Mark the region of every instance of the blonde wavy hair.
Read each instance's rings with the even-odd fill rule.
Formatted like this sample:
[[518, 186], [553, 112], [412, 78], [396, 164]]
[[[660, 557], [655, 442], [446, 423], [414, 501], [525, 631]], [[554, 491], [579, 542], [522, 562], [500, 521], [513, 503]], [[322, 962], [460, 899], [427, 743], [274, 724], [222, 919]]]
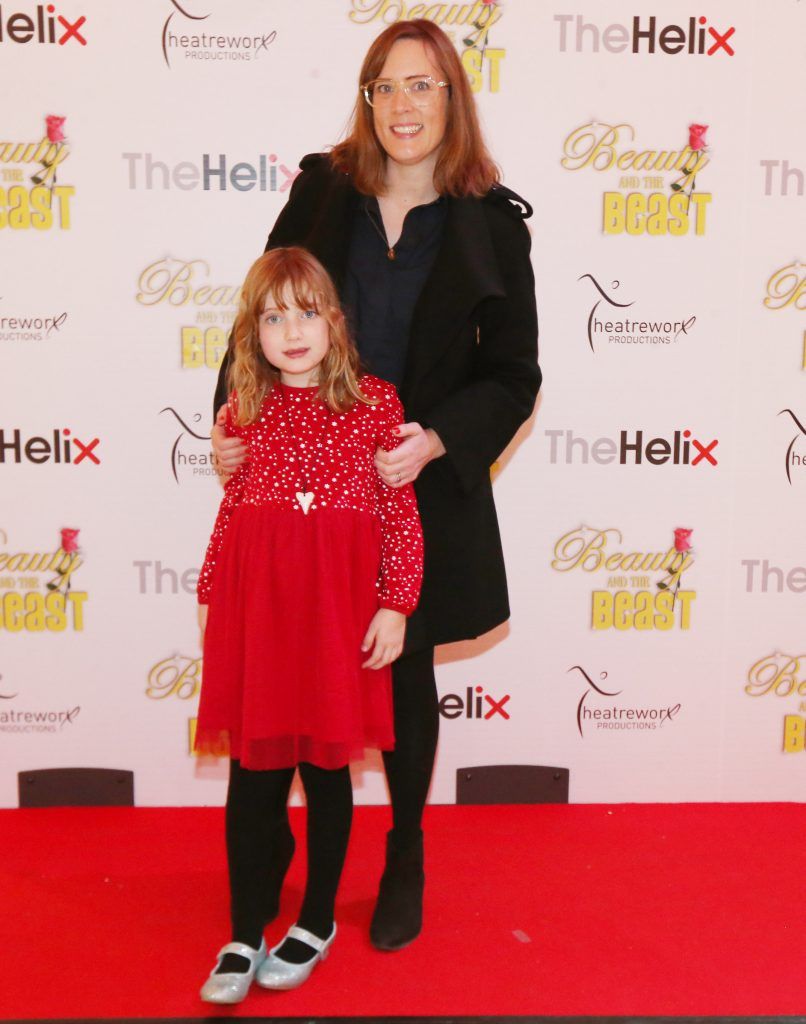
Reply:
[[261, 347], [259, 336], [259, 320], [270, 298], [272, 306], [284, 311], [292, 303], [300, 309], [312, 309], [328, 323], [330, 345], [320, 367], [320, 399], [333, 411], [346, 412], [357, 402], [372, 403], [359, 389], [360, 360], [357, 351], [350, 337], [334, 284], [324, 268], [311, 253], [300, 247], [271, 249], [257, 260], [248, 271], [242, 290], [239, 310], [233, 328], [233, 356], [227, 378], [229, 392], [236, 392], [235, 422], [242, 427], [256, 421], [264, 396], [280, 378], [280, 371], [269, 363]]

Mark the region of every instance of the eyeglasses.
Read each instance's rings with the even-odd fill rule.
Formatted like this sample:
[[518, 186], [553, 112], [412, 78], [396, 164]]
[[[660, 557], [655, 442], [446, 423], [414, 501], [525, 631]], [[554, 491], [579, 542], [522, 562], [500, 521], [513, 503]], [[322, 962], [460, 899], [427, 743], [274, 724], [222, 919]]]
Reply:
[[371, 107], [381, 107], [391, 102], [398, 89], [402, 89], [404, 93], [415, 106], [424, 107], [434, 102], [441, 88], [449, 87], [451, 83], [442, 81], [437, 82], [430, 76], [416, 76], [404, 80], [376, 79], [365, 84], [360, 87], [366, 101]]

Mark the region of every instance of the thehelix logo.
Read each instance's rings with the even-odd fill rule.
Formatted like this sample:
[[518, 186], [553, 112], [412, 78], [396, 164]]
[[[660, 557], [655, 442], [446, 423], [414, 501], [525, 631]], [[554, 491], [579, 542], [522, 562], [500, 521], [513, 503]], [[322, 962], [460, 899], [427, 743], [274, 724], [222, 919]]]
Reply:
[[34, 17], [22, 12], [7, 13], [3, 9], [4, 5], [0, 4], [0, 43], [7, 41], [19, 44], [35, 43], [64, 45], [71, 40], [83, 46], [87, 46], [87, 40], [81, 31], [87, 20], [85, 16], [80, 16], [71, 21], [57, 13], [54, 4], [37, 4]]
[[300, 172], [298, 168], [289, 168], [273, 153], [259, 155], [256, 162], [243, 161], [228, 163], [228, 154], [201, 153], [201, 165], [186, 160], [171, 164], [155, 159], [151, 152], [125, 152], [120, 155], [127, 164], [129, 189], [166, 190], [173, 188], [183, 191], [192, 191], [201, 187], [203, 191], [225, 191], [229, 187], [239, 192], [248, 192], [256, 188], [262, 192], [286, 192]]
[[146, 594], [150, 593], [161, 594], [165, 593], [176, 595], [181, 591], [188, 594], [195, 594], [200, 570], [195, 568], [181, 570], [165, 565], [159, 560], [134, 560], [131, 565], [138, 571], [138, 589], [140, 594]]
[[[211, 436], [197, 433], [173, 407], [167, 407], [160, 410], [160, 415], [167, 413], [173, 416], [182, 429], [173, 442], [170, 459], [172, 472], [176, 482], [180, 484], [180, 473], [190, 472], [194, 476], [208, 477], [222, 474], [214, 465], [214, 456], [209, 446]], [[195, 413], [192, 418], [193, 424], [198, 424], [202, 418], [201, 413]], [[198, 451], [186, 451], [187, 445], [194, 445], [194, 440], [202, 443], [195, 445]]]
[[187, 322], [180, 327], [180, 356], [182, 368], [196, 369], [204, 367], [215, 370], [219, 367], [227, 348], [229, 332], [236, 315], [240, 294], [240, 286], [206, 284], [210, 271], [209, 264], [203, 259], [185, 260], [166, 257], [147, 266], [139, 277], [136, 301], [143, 306], [182, 308]]
[[564, 53], [571, 49], [577, 52], [588, 51], [598, 53], [600, 48], [609, 53], [653, 54], [704, 56], [722, 55], [733, 56], [735, 52], [732, 38], [737, 30], [733, 25], [722, 31], [709, 24], [705, 16], [691, 16], [683, 25], [674, 23], [659, 25], [657, 17], [651, 16], [644, 21], [640, 15], [634, 15], [631, 24], [612, 23], [602, 27], [593, 22], [587, 22], [582, 14], [559, 14], [553, 16], [559, 27], [559, 51]]
[[442, 717], [453, 720], [461, 717], [476, 720], [488, 720], [497, 715], [508, 721], [511, 717], [505, 706], [511, 700], [511, 695], [507, 694], [500, 698], [496, 698], [485, 692], [481, 685], [467, 686], [464, 695], [452, 693], [446, 694], [439, 700], [439, 712]]
[[[162, 27], [162, 51], [166, 66], [171, 68], [171, 58], [178, 55], [187, 61], [199, 62], [222, 61], [235, 61], [248, 62], [257, 60], [263, 52], [268, 53], [268, 48], [277, 38], [276, 30], [262, 31], [255, 34], [233, 33], [220, 28], [211, 30], [209, 25], [199, 25], [211, 17], [210, 13], [193, 13], [188, 9], [194, 6], [194, 0], [169, 0], [173, 8]], [[187, 21], [174, 20], [178, 15]]]
[[719, 462], [714, 452], [719, 443], [718, 439], [713, 439], [708, 442], [697, 440], [689, 429], [675, 430], [670, 438], [659, 436], [645, 438], [644, 431], [639, 429], [631, 433], [626, 430], [621, 430], [618, 439], [605, 436], [592, 439], [576, 434], [570, 429], [549, 429], [544, 432], [550, 441], [550, 460], [551, 464], [580, 462], [585, 465], [590, 461], [603, 465], [612, 463], [657, 466], [671, 465], [680, 466], [716, 466]]
[[803, 668], [806, 664], [806, 654], [792, 655], [776, 651], [758, 661], [749, 669], [746, 685], [743, 689], [748, 696], [756, 698], [769, 695], [780, 698], [799, 698], [798, 714], [789, 713], [784, 716], [782, 742], [782, 753], [794, 753], [806, 751], [806, 699], [806, 673]]
[[791, 472], [793, 468], [802, 469], [806, 463], [806, 457], [795, 450], [796, 444], [801, 436], [806, 437], [806, 428], [796, 414], [789, 408], [784, 408], [778, 415], [789, 416], [797, 428], [798, 432], [793, 437], [788, 446], [785, 457], [785, 467], [787, 479], [790, 485], [792, 484], [792, 474]]
[[26, 438], [18, 428], [10, 431], [0, 428], [0, 465], [7, 462], [43, 464], [50, 461], [56, 464], [62, 463], [76, 466], [86, 461], [87, 465], [99, 465], [101, 460], [96, 451], [100, 441], [98, 437], [84, 441], [73, 435], [69, 428], [53, 429], [48, 437], [34, 436]]
[[[768, 280], [763, 304], [765, 308], [775, 311], [786, 309], [802, 313], [806, 310], [806, 263], [799, 261], [795, 261], [775, 271]], [[802, 353], [801, 368], [806, 370], [806, 328], [802, 337]]]
[[804, 193], [804, 171], [796, 166], [790, 166], [789, 160], [777, 160], [769, 159], [760, 161], [760, 165], [764, 170], [764, 196], [775, 196], [786, 197], [790, 195], [790, 184], [792, 184], [795, 196], [802, 197]]
[[745, 591], [749, 593], [760, 592], [765, 594], [772, 590], [778, 593], [782, 593], [786, 590], [792, 593], [806, 593], [806, 566], [795, 566], [788, 570], [771, 564], [768, 559], [743, 559], [740, 564], [746, 569], [745, 582]]
[[[584, 726], [594, 723], [596, 730], [610, 731], [631, 730], [655, 730], [667, 722], [672, 722], [683, 706], [679, 703], [666, 706], [628, 706], [607, 704], [603, 707], [593, 707], [586, 703], [587, 699], [592, 693], [607, 698], [614, 698], [622, 694], [622, 690], [613, 691], [607, 690], [596, 684], [582, 666], [576, 665], [568, 669], [568, 673], [577, 672], [583, 677], [587, 685], [577, 705], [577, 726], [580, 736], [584, 738]], [[608, 673], [603, 671], [599, 673], [599, 682], [604, 683], [608, 677]]]
[[667, 346], [677, 342], [682, 334], [687, 336], [697, 319], [694, 314], [677, 320], [643, 317], [638, 319], [610, 312], [604, 312], [596, 316], [603, 301], [614, 309], [620, 310], [632, 307], [636, 301], [618, 302], [613, 296], [620, 286], [619, 280], [611, 280], [608, 293], [592, 274], [587, 273], [580, 276], [578, 280], [589, 280], [599, 296], [590, 310], [587, 321], [587, 339], [591, 351], [596, 352], [595, 343], [605, 341], [612, 346]]

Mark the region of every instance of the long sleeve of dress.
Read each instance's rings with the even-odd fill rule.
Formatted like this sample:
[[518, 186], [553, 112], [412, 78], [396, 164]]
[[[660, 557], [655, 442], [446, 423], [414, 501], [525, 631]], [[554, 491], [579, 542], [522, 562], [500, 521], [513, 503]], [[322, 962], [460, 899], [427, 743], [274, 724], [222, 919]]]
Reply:
[[[398, 611], [408, 616], [414, 611], [418, 602], [422, 580], [423, 564], [423, 536], [413, 484], [409, 484], [396, 488], [387, 486], [378, 475], [377, 481], [381, 535], [380, 607]], [[384, 384], [382, 404], [378, 411], [380, 415], [378, 446], [390, 452], [401, 443], [393, 429], [405, 421], [403, 409], [393, 385]]]
[[[243, 499], [250, 463], [247, 461], [240, 466], [225, 484], [224, 492], [197, 585], [198, 604], [207, 604], [209, 601], [216, 561], [232, 514]], [[228, 433], [232, 428], [231, 409], [228, 405], [227, 424]]]

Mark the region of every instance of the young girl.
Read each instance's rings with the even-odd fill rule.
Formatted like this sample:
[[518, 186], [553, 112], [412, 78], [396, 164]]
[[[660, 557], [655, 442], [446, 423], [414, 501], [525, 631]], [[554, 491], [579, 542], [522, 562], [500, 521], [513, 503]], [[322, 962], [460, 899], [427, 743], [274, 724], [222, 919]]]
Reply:
[[[373, 465], [376, 449], [394, 449], [403, 411], [393, 386], [369, 375], [358, 377], [358, 355], [350, 342], [334, 286], [322, 266], [302, 248], [266, 252], [248, 272], [235, 325], [227, 430], [245, 440], [250, 458], [228, 481], [198, 584], [201, 628], [205, 629], [203, 683], [198, 718], [197, 749], [228, 735], [232, 761], [225, 811], [233, 936], [200, 993], [207, 1002], [234, 1003], [243, 999], [254, 976], [266, 988], [292, 988], [305, 981], [335, 938], [334, 903], [351, 825], [352, 795], [348, 764], [370, 747], [393, 749], [390, 664], [402, 651], [406, 617], [416, 608], [422, 573], [422, 536], [412, 485], [392, 489], [381, 481]], [[298, 922], [267, 956], [262, 929], [277, 915], [280, 889], [295, 848], [284, 811], [295, 768], [299, 767], [307, 802], [308, 877]]]

